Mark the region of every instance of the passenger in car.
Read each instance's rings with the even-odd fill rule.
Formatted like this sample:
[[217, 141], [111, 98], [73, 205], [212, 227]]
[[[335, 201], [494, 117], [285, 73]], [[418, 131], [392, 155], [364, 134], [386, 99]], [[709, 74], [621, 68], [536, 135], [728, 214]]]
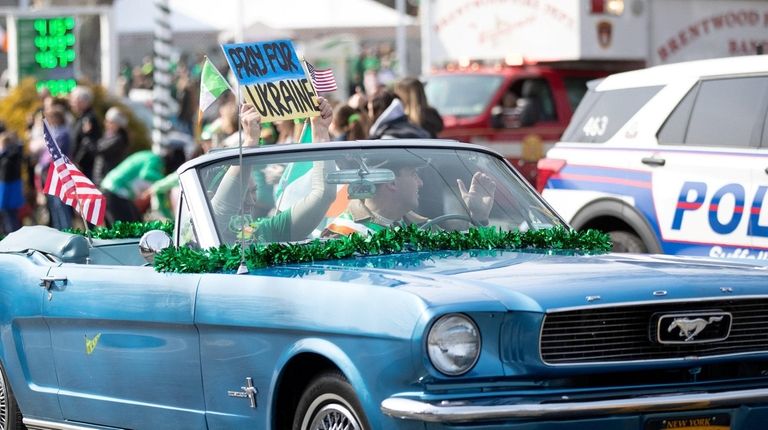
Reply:
[[[333, 169], [332, 161], [315, 162], [311, 172], [311, 189], [308, 194], [288, 209], [271, 216], [256, 219], [246, 225], [236, 220], [240, 219], [240, 211], [243, 199], [241, 189], [240, 166], [235, 165], [228, 168], [211, 200], [216, 223], [222, 242], [233, 242], [238, 239], [253, 240], [260, 242], [278, 242], [304, 240], [321, 222], [326, 212], [336, 197], [336, 187], [325, 186], [324, 173]], [[261, 117], [253, 106], [244, 104], [240, 108], [240, 115], [244, 138], [243, 147], [258, 146], [261, 127]], [[330, 141], [328, 128], [332, 120], [332, 108], [326, 99], [318, 97], [321, 115], [311, 119], [313, 142], [325, 142]], [[244, 172], [247, 178], [251, 176], [249, 172]]]
[[[411, 224], [423, 225], [431, 220], [413, 211], [418, 208], [420, 192], [423, 183], [420, 177], [419, 169], [425, 166], [426, 162], [417, 157], [380, 160], [368, 159], [366, 163], [368, 168], [383, 168], [392, 170], [395, 174], [395, 181], [377, 185], [376, 192], [372, 197], [363, 199], [351, 199], [346, 210], [329, 224], [322, 234], [327, 237], [356, 233], [365, 235], [377, 232], [392, 226]], [[490, 177], [478, 171], [473, 176], [468, 190], [462, 179], [457, 179], [457, 185], [466, 209], [473, 224], [487, 225], [492, 207], [496, 184]], [[467, 226], [466, 222], [458, 222], [454, 220], [444, 227], [452, 229], [462, 229]], [[441, 190], [426, 190], [431, 193], [441, 192]]]

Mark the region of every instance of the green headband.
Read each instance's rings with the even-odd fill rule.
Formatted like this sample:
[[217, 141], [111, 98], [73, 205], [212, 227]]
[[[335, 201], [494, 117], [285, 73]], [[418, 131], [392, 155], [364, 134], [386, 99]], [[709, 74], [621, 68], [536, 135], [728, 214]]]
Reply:
[[348, 119], [348, 125], [351, 125], [361, 119], [360, 114], [357, 113], [351, 114]]

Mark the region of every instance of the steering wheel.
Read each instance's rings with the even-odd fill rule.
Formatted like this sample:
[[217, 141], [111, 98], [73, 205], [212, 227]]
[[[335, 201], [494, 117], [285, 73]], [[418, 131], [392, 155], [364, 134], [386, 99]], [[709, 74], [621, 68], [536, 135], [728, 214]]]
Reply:
[[430, 228], [434, 225], [438, 224], [445, 221], [454, 220], [460, 220], [468, 222], [473, 225], [477, 227], [477, 223], [468, 216], [464, 214], [452, 213], [454, 214], [447, 214], [441, 215], [429, 220], [420, 226], [420, 230], [421, 229], [425, 230]]

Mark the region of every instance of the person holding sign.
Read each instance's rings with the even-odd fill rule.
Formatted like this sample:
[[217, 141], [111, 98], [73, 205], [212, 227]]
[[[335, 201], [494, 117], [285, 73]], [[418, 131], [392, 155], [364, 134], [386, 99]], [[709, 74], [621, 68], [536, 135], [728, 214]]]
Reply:
[[275, 40], [277, 41], [230, 44], [222, 45], [228, 63], [242, 89], [246, 102], [252, 106], [260, 116], [262, 122], [270, 122], [318, 116], [320, 112], [317, 101], [317, 93], [294, 49], [291, 40]]
[[[217, 226], [223, 243], [231, 243], [238, 239], [254, 240], [260, 242], [277, 242], [301, 240], [307, 237], [322, 220], [326, 212], [336, 197], [336, 187], [325, 185], [325, 172], [335, 169], [332, 161], [315, 162], [310, 172], [311, 189], [306, 196], [285, 211], [247, 223], [236, 221], [249, 218], [241, 216], [241, 207], [243, 203], [241, 186], [245, 181], [248, 190], [252, 190], [251, 173], [247, 167], [243, 172], [245, 179], [241, 178], [241, 167], [236, 165], [228, 167], [211, 200]], [[243, 103], [240, 108], [240, 116], [243, 133], [243, 147], [258, 146], [263, 118], [255, 106]], [[328, 101], [322, 97], [318, 97], [319, 107], [319, 115], [311, 118], [312, 142], [325, 142], [330, 141], [328, 129], [332, 119], [332, 110]], [[248, 195], [246, 199], [254, 197]]]

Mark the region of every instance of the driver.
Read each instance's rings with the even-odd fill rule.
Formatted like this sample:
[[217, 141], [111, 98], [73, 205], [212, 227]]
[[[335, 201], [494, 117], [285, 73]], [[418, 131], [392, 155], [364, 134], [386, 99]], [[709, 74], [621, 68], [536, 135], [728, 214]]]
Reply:
[[[425, 166], [425, 161], [412, 157], [400, 159], [387, 159], [378, 163], [369, 160], [366, 167], [375, 168], [387, 168], [395, 173], [395, 181], [377, 185], [375, 194], [370, 198], [350, 200], [346, 210], [330, 223], [326, 228], [323, 236], [348, 235], [355, 233], [365, 235], [377, 232], [396, 225], [415, 224], [421, 225], [431, 220], [414, 212], [419, 203], [419, 196], [423, 183], [419, 175], [419, 168]], [[473, 222], [482, 225], [487, 225], [492, 207], [496, 184], [490, 177], [477, 171], [473, 176], [468, 190], [461, 179], [457, 179], [458, 190]], [[438, 190], [429, 190], [430, 193]]]
[[[306, 196], [286, 210], [275, 215], [257, 219], [244, 225], [239, 217], [243, 194], [241, 190], [240, 166], [234, 165], [228, 168], [211, 200], [213, 210], [218, 229], [222, 237], [222, 242], [231, 242], [240, 238], [262, 242], [278, 242], [304, 240], [317, 226], [336, 197], [336, 189], [325, 185], [324, 173], [333, 169], [332, 161], [314, 162], [311, 172], [311, 188]], [[261, 126], [261, 118], [254, 106], [243, 104], [240, 109], [240, 115], [244, 138], [243, 147], [258, 146]], [[330, 140], [328, 129], [332, 119], [332, 110], [327, 100], [318, 96], [320, 115], [311, 119], [312, 142], [326, 142]], [[244, 177], [251, 178], [250, 172], [246, 172]]]

